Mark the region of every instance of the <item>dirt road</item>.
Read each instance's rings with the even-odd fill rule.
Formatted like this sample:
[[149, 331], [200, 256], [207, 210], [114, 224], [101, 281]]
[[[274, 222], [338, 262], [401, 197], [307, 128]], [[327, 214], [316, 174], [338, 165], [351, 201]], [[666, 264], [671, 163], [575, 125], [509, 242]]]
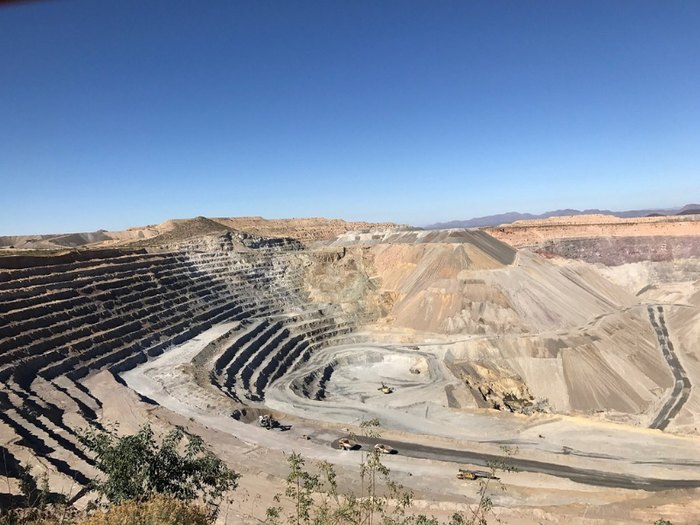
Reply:
[[664, 317], [663, 308], [660, 304], [655, 307], [649, 305], [647, 309], [650, 321], [658, 339], [659, 345], [675, 379], [675, 383], [669, 399], [664, 404], [649, 426], [649, 427], [662, 430], [666, 428], [670, 422], [670, 420], [678, 414], [684, 404], [688, 399], [690, 394], [691, 384], [684, 369], [678, 359], [668, 333]]
[[[417, 458], [490, 467], [491, 465], [504, 463], [518, 471], [532, 472], [567, 478], [575, 482], [602, 487], [620, 488], [638, 490], [657, 491], [700, 487], [700, 479], [665, 479], [649, 478], [606, 471], [578, 468], [560, 464], [539, 461], [512, 456], [506, 459], [502, 456], [464, 450], [456, 450], [380, 438], [360, 437], [351, 438], [368, 450], [377, 443], [382, 443], [390, 446], [397, 450], [399, 454]], [[333, 448], [337, 448], [337, 440], [332, 443]]]

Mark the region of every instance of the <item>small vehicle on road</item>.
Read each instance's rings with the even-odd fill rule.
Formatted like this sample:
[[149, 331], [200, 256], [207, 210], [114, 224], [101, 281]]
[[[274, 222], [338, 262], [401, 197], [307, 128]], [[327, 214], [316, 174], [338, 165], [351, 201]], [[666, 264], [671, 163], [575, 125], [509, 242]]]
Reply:
[[398, 451], [392, 447], [388, 445], [382, 443], [378, 443], [374, 445], [374, 450], [382, 454], [394, 454], [398, 453]]
[[359, 444], [354, 441], [353, 441], [348, 438], [340, 438], [337, 443], [340, 450], [355, 450], [362, 447]]

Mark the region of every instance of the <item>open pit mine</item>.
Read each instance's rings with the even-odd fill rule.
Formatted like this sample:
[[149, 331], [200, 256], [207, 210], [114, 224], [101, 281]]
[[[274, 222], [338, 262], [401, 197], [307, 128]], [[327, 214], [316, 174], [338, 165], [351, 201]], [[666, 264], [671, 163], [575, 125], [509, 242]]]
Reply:
[[[338, 466], [339, 484], [352, 490], [359, 461], [358, 453], [338, 447], [339, 439], [355, 435], [361, 422], [376, 417], [383, 427], [381, 442], [399, 453], [384, 456], [396, 479], [415, 492], [417, 510], [446, 517], [477, 499], [478, 484], [457, 477], [458, 468], [481, 468], [499, 455], [504, 444], [518, 449], [510, 461], [518, 472], [500, 474], [506, 490], [493, 495], [498, 516], [511, 523], [652, 523], [661, 516], [676, 523], [696, 523], [700, 511], [700, 216], [653, 220], [602, 218], [598, 216], [527, 222], [482, 230], [429, 230], [318, 219], [272, 221], [256, 218], [182, 220], [119, 232], [0, 238], [0, 451], [7, 492], [14, 491], [13, 466], [22, 462], [48, 474], [51, 490], [73, 495], [77, 506], [87, 502], [80, 489], [97, 475], [93, 460], [79, 443], [75, 432], [92, 424], [129, 433], [148, 421], [157, 430], [179, 425], [200, 436], [242, 476], [240, 489], [251, 496], [226, 513], [231, 523], [259, 518], [283, 485], [285, 452], [297, 451], [310, 460], [327, 460]], [[378, 442], [368, 438], [358, 442], [365, 448]]]

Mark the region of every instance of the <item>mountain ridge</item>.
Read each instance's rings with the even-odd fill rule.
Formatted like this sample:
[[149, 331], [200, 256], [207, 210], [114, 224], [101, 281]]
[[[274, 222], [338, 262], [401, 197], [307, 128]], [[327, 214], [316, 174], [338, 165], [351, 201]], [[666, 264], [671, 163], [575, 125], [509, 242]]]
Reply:
[[496, 226], [503, 224], [508, 224], [520, 220], [526, 220], [545, 219], [550, 217], [563, 216], [590, 215], [609, 215], [624, 218], [644, 217], [652, 215], [674, 215], [700, 213], [700, 205], [691, 203], [681, 207], [617, 211], [594, 209], [579, 210], [575, 209], [561, 209], [549, 211], [540, 214], [524, 213], [512, 211], [504, 213], [461, 220], [455, 220], [444, 222], [440, 222], [424, 226], [425, 229], [472, 228]]

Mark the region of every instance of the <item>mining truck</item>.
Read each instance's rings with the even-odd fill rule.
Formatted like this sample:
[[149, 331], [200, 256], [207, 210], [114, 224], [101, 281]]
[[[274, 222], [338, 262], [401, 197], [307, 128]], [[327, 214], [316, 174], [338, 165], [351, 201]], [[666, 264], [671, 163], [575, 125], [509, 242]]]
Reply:
[[390, 446], [385, 444], [379, 443], [378, 443], [374, 445], [374, 450], [382, 454], [396, 454], [397, 450]]
[[359, 445], [355, 442], [347, 438], [341, 438], [338, 442], [338, 448], [342, 450], [354, 450], [355, 448], [359, 448]]
[[390, 394], [394, 392], [394, 390], [393, 388], [386, 385], [385, 385], [382, 381], [380, 389], [379, 387], [378, 390], [385, 394]]
[[268, 429], [268, 430], [277, 427], [280, 423], [267, 414], [263, 414], [258, 417], [259, 426]]

